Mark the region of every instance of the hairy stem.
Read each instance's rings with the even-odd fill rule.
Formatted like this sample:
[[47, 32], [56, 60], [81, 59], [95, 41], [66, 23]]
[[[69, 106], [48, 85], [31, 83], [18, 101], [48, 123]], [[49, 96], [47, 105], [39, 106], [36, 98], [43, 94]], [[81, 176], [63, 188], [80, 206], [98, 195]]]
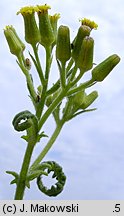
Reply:
[[22, 200], [23, 198], [26, 185], [25, 182], [26, 184], [26, 178], [30, 162], [33, 150], [35, 145], [34, 144], [28, 143], [24, 158], [22, 166], [20, 173], [20, 174], [16, 190], [15, 197], [14, 199], [17, 200]]

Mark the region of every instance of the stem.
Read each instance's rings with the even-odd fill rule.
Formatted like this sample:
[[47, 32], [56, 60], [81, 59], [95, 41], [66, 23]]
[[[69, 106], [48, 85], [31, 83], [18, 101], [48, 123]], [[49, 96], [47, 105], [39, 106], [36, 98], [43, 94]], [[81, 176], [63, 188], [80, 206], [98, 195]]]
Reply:
[[31, 75], [30, 75], [28, 70], [24, 67], [22, 60], [23, 59], [19, 56], [18, 58], [18, 62], [17, 62], [22, 71], [25, 75], [27, 83], [27, 85], [30, 95], [35, 108], [36, 108], [35, 105], [36, 106], [35, 102], [36, 100], [36, 93], [34, 88], [32, 78], [31, 80]]
[[76, 77], [77, 78], [73, 80], [71, 84], [72, 84], [73, 87], [82, 77], [85, 71], [80, 71], [79, 75]]
[[60, 85], [60, 79], [58, 79], [54, 85], [46, 92], [47, 96], [50, 95], [59, 89]]
[[[26, 75], [27, 86], [29, 90], [31, 97], [32, 99], [33, 97], [33, 102], [37, 101], [36, 100], [36, 93], [34, 89], [34, 88], [30, 74], [28, 72], [24, 75]], [[35, 104], [35, 103], [34, 102], [34, 104]]]
[[58, 125], [57, 125], [55, 130], [53, 134], [48, 142], [42, 151], [32, 165], [31, 164], [30, 171], [34, 169], [35, 169], [35, 168], [42, 160], [50, 149], [57, 138], [63, 126], [64, 122], [62, 121], [60, 121]]
[[36, 68], [39, 75], [39, 77], [42, 85], [44, 82], [44, 77], [42, 69], [39, 58], [37, 50], [38, 52], [38, 49], [37, 49], [36, 45], [34, 46], [32, 46], [34, 53], [37, 64], [38, 67]]
[[61, 62], [61, 66], [60, 77], [62, 89], [64, 89], [66, 85], [66, 72], [65, 68], [66, 62]]
[[47, 47], [46, 48], [46, 64], [45, 75], [45, 79], [48, 80], [49, 78], [50, 69], [51, 65], [51, 46]]
[[[60, 79], [58, 79], [54, 85], [46, 92], [47, 94], [47, 96], [53, 93], [57, 90], [59, 89], [60, 85]], [[72, 66], [74, 61], [73, 61], [72, 57], [71, 59], [68, 64], [68, 65], [65, 69], [66, 78], [68, 78], [70, 75], [72, 71], [73, 70], [70, 70]]]
[[27, 174], [31, 158], [32, 153], [35, 145], [30, 143], [28, 143], [24, 158], [22, 166], [20, 173], [20, 174], [16, 190], [15, 197], [14, 199], [17, 200], [22, 200], [23, 198], [26, 185], [25, 186], [26, 178]]
[[76, 65], [75, 65], [72, 71], [69, 81], [69, 83], [73, 81], [75, 77], [77, 70], [78, 69]]
[[68, 72], [71, 68], [74, 62], [73, 58], [71, 58], [66, 68], [66, 76]]
[[73, 94], [79, 91], [83, 91], [82, 90], [87, 88], [93, 85], [94, 84], [95, 84], [93, 80], [92, 79], [85, 82], [79, 86], [72, 89], [68, 91], [67, 96], [68, 94], [68, 96]]
[[52, 46], [46, 48], [46, 64], [45, 75], [45, 79], [42, 92], [41, 99], [38, 105], [37, 111], [36, 114], [38, 118], [40, 118], [42, 114], [46, 98], [46, 94], [48, 83], [50, 70], [51, 64], [51, 47]]

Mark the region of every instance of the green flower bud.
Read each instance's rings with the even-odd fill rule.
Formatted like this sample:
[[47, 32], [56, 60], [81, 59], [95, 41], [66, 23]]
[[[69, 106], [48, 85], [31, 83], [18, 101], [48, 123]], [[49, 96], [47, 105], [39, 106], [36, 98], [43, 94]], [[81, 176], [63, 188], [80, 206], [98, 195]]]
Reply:
[[89, 70], [93, 67], [93, 56], [94, 46], [94, 42], [93, 38], [86, 36], [83, 41], [82, 44], [79, 55], [78, 54], [78, 58], [76, 62], [77, 67], [81, 70], [85, 72]]
[[79, 91], [81, 92], [77, 92], [73, 97], [73, 102], [74, 106], [79, 108], [79, 107], [83, 102], [86, 95], [85, 91]]
[[95, 67], [92, 71], [92, 76], [93, 80], [100, 82], [103, 81], [112, 70], [120, 61], [120, 57], [118, 55], [114, 54], [110, 56], [102, 62]]
[[50, 5], [49, 7], [46, 3], [45, 5], [37, 6], [37, 11], [39, 19], [39, 27], [41, 36], [41, 40], [40, 43], [45, 47], [52, 45], [52, 44], [55, 40], [55, 38], [52, 26], [50, 22], [50, 20], [48, 14], [48, 9], [50, 9]]
[[23, 52], [25, 49], [25, 45], [21, 40], [17, 34], [16, 31], [12, 25], [11, 28], [13, 31], [15, 35], [19, 41], [22, 47]]
[[60, 18], [60, 14], [54, 14], [53, 16], [49, 15], [50, 22], [52, 27], [55, 39], [55, 40], [52, 45], [53, 48], [55, 44], [56, 44], [57, 36], [57, 27], [58, 19]]
[[82, 44], [82, 42], [85, 37], [90, 35], [91, 29], [87, 26], [84, 25], [80, 26], [80, 27], [78, 31], [77, 35], [72, 44], [73, 44], [73, 48], [72, 55], [73, 59], [76, 61], [78, 57]]
[[25, 46], [23, 42], [21, 41], [16, 32], [14, 28], [12, 27], [14, 26], [6, 26], [6, 28], [4, 30], [4, 34], [8, 43], [10, 51], [12, 54], [18, 57], [21, 55], [25, 48]]
[[89, 94], [90, 95], [85, 96], [84, 100], [80, 107], [80, 108], [85, 109], [91, 105], [95, 100], [98, 96], [98, 92], [96, 91], [94, 91]]
[[34, 46], [35, 45], [39, 42], [40, 42], [40, 33], [38, 28], [37, 25], [35, 18], [35, 7], [31, 6], [27, 7], [24, 7], [20, 9], [21, 10], [17, 12], [17, 14], [21, 13], [23, 17], [24, 21], [25, 33], [25, 38], [26, 42]]
[[65, 62], [69, 60], [71, 56], [71, 52], [70, 37], [70, 32], [68, 27], [67, 26], [63, 26], [61, 25], [58, 30], [57, 40], [56, 51], [56, 59], [60, 60], [62, 63], [63, 64], [67, 63]]

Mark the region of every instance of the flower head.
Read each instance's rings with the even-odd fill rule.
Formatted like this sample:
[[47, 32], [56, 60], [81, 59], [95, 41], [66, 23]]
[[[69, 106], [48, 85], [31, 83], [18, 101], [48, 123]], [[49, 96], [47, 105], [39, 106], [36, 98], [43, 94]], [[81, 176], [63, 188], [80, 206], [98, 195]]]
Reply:
[[17, 13], [17, 15], [21, 13], [23, 16], [28, 15], [26, 14], [31, 14], [35, 12], [35, 7], [33, 6], [25, 6], [27, 7], [22, 7]]
[[24, 19], [25, 33], [25, 38], [26, 42], [32, 45], [34, 45], [40, 41], [40, 33], [38, 28], [37, 25], [35, 18], [35, 13], [36, 7], [30, 6], [28, 7], [24, 7], [20, 9], [21, 10], [17, 12], [17, 14], [21, 13]]
[[37, 5], [36, 10], [38, 15], [39, 21], [39, 27], [41, 38], [40, 42], [44, 47], [51, 46], [52, 44], [55, 40], [55, 38], [52, 26], [50, 22], [50, 20], [48, 14], [48, 9], [52, 8], [48, 5], [46, 4], [44, 5]]
[[90, 19], [85, 18], [80, 20], [81, 21], [81, 25], [85, 25], [90, 27], [91, 29], [95, 29], [95, 31], [98, 27], [98, 26], [95, 22], [90, 20]]
[[61, 17], [59, 13], [55, 13], [54, 15], [49, 15], [49, 16], [51, 23], [53, 23], [57, 21], [59, 21], [57, 20]]
[[36, 11], [39, 13], [48, 13], [48, 10], [52, 8], [48, 5], [46, 4], [44, 5], [37, 5], [36, 7]]

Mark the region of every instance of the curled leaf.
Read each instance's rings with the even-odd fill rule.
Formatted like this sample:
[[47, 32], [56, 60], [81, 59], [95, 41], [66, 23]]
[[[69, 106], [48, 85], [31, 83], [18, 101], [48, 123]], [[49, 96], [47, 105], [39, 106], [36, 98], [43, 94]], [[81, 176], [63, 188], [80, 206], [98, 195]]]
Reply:
[[42, 181], [42, 175], [40, 175], [37, 179], [37, 183], [39, 190], [43, 192], [45, 194], [49, 196], [56, 196], [60, 193], [61, 193], [64, 187], [66, 179], [66, 177], [62, 170], [62, 167], [60, 165], [53, 161], [46, 161], [48, 162], [43, 162], [44, 168], [42, 169], [48, 169], [47, 171], [48, 175], [52, 170], [54, 173], [52, 177], [52, 178], [56, 178], [57, 180], [57, 181], [54, 186], [53, 184], [50, 189], [45, 186], [44, 185]]

